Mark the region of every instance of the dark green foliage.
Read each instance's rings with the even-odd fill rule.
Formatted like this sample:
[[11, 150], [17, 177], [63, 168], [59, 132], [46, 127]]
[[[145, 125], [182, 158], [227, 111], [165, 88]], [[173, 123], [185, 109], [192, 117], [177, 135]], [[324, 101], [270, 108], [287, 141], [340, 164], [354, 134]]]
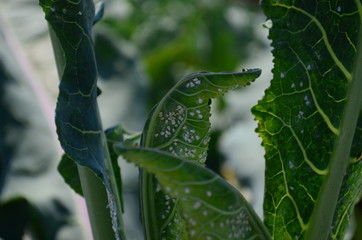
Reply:
[[[358, 12], [359, 1], [295, 1], [263, 1], [262, 6], [266, 15], [272, 22], [269, 37], [272, 41], [274, 60], [273, 79], [270, 87], [266, 90], [264, 98], [253, 108], [253, 112], [259, 122], [258, 132], [263, 139], [263, 145], [266, 150], [266, 192], [264, 204], [265, 223], [275, 239], [291, 239], [302, 238], [309, 227], [310, 219], [323, 181], [328, 172], [327, 168], [334, 151], [334, 144], [340, 133], [341, 120], [346, 99], [348, 85], [352, 80], [352, 70], [357, 48], [361, 12]], [[355, 203], [358, 197], [362, 182], [356, 178], [362, 173], [362, 165], [356, 161], [350, 164], [340, 195], [340, 199], [330, 235], [331, 239], [342, 239]], [[359, 121], [354, 145], [351, 151], [351, 159], [362, 150], [361, 131], [362, 122]]]

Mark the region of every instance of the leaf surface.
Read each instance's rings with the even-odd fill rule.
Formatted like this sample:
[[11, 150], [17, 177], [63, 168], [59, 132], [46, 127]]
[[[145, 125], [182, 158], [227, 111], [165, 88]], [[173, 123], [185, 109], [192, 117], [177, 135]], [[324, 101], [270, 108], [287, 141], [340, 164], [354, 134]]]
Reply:
[[[153, 109], [144, 129], [141, 145], [146, 147], [157, 148], [170, 153], [176, 156], [204, 165], [206, 159], [209, 140], [210, 120], [210, 107], [211, 99], [222, 95], [229, 90], [242, 86], [248, 85], [258, 77], [261, 73], [260, 69], [251, 69], [241, 72], [233, 72], [217, 73], [203, 72], [191, 74], [185, 77], [178, 82]], [[141, 172], [142, 179], [141, 189], [144, 197], [143, 211], [145, 212], [146, 234], [152, 232], [152, 238], [178, 239], [185, 231], [186, 226], [179, 213], [178, 207], [171, 201], [169, 205], [165, 205], [166, 200], [170, 197], [162, 191], [158, 191], [156, 181], [146, 172]]]
[[[358, 42], [358, 33], [362, 13], [358, 10], [362, 4], [358, 1], [295, 1], [283, 1], [265, 0], [262, 5], [264, 12], [272, 22], [269, 37], [272, 41], [274, 60], [273, 78], [270, 88], [266, 90], [265, 96], [252, 110], [259, 123], [257, 131], [263, 139], [263, 145], [266, 151], [266, 192], [264, 202], [265, 223], [275, 239], [303, 239], [309, 227], [312, 212], [317, 200], [323, 180], [328, 172], [327, 168], [334, 151], [334, 144], [340, 133], [341, 120], [346, 99], [348, 85], [352, 80], [352, 70]], [[362, 166], [359, 161], [352, 161], [349, 167], [343, 183], [330, 234], [330, 239], [339, 239], [343, 238], [352, 210], [361, 190], [361, 180]], [[362, 150], [361, 128], [362, 122], [360, 118], [351, 151], [351, 161]]]
[[[129, 161], [134, 163], [139, 166], [145, 168], [150, 172], [154, 174], [161, 185], [158, 191], [162, 190], [167, 194], [173, 198], [168, 197], [166, 201], [166, 205], [170, 206], [171, 202], [178, 206], [174, 210], [179, 212], [187, 227], [187, 239], [204, 240], [227, 239], [270, 239], [269, 235], [264, 226], [251, 207], [238, 191], [223, 179], [211, 171], [201, 166], [190, 161], [184, 160], [173, 155], [154, 149], [124, 147], [124, 144], [117, 144], [114, 149]], [[186, 239], [180, 236], [176, 239]], [[167, 215], [164, 211], [161, 214]], [[172, 221], [178, 221], [177, 218]]]
[[115, 178], [115, 175], [121, 174], [114, 169], [110, 159], [105, 135], [102, 128], [97, 101], [98, 90], [97, 85], [97, 70], [92, 39], [92, 26], [95, 20], [95, 10], [93, 0], [65, 1], [40, 0], [40, 4], [45, 12], [45, 17], [53, 29], [62, 49], [55, 49], [56, 52], [62, 52], [64, 55], [64, 67], [59, 88], [59, 95], [57, 100], [56, 113], [56, 119], [57, 131], [61, 145], [68, 157], [73, 160], [78, 164], [85, 166], [92, 170], [97, 176], [101, 178], [106, 188], [113, 228], [117, 239], [122, 239], [123, 233], [121, 217], [122, 213], [122, 206], [120, 194], [117, 189], [120, 181]]
[[217, 73], [203, 72], [191, 74], [180, 80], [166, 95], [154, 109], [145, 127], [143, 140], [145, 146], [159, 149], [201, 164], [205, 163], [209, 139], [210, 121], [210, 107], [211, 99], [219, 97], [229, 90], [242, 86], [248, 85], [258, 77], [261, 73], [260, 69], [251, 69], [241, 72], [235, 72]]

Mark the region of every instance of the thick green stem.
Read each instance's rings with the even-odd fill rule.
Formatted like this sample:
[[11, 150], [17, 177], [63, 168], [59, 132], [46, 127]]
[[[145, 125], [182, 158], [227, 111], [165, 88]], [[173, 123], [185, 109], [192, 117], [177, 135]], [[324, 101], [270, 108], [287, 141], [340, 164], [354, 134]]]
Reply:
[[109, 209], [107, 209], [108, 204], [108, 200], [104, 185], [99, 178], [95, 176], [96, 175], [87, 168], [79, 165], [77, 165], [83, 193], [86, 201], [87, 208], [92, 230], [93, 238], [95, 240], [110, 239], [114, 239], [114, 232], [112, 228], [112, 223], [111, 218], [109, 213]]
[[306, 235], [306, 239], [311, 240], [320, 240], [327, 239], [330, 233], [330, 229], [337, 204], [338, 198], [345, 174], [350, 161], [350, 151], [362, 103], [362, 47], [361, 38], [362, 34], [360, 29], [359, 44], [354, 69], [352, 81], [348, 89], [347, 100], [344, 111], [340, 130], [340, 134], [337, 140], [333, 155], [329, 165], [328, 174], [324, 182], [315, 208], [313, 212], [309, 228]]

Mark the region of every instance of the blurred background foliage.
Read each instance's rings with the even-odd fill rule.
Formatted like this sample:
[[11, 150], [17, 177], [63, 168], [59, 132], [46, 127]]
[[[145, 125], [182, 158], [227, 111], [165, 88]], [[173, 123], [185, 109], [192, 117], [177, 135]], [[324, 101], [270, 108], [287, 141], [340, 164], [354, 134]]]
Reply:
[[198, 1], [186, 0], [182, 1], [174, 0], [158, 0], [154, 1], [142, 0], [123, 1], [113, 2], [115, 9], [107, 8], [103, 21], [99, 24], [112, 30], [120, 38], [132, 43], [139, 51], [143, 65], [149, 77], [149, 104], [152, 106], [160, 100], [171, 86], [183, 76], [191, 72], [204, 70], [211, 71], [236, 71], [251, 56], [254, 49], [266, 49], [267, 45], [264, 39], [258, 38], [258, 29], [254, 29], [257, 23], [261, 24], [260, 13], [260, 8], [257, 1], [248, 1], [204, 0]]
[[[233, 91], [220, 100], [213, 103], [212, 130], [212, 137], [207, 165], [215, 171], [219, 172], [243, 192], [261, 216], [264, 181], [264, 169], [263, 150], [260, 145], [260, 141], [254, 131], [256, 125], [249, 109], [260, 99], [271, 78], [272, 59], [267, 35], [268, 31], [261, 26], [265, 20], [257, 1], [243, 0], [106, 0], [103, 19], [94, 26], [94, 41], [99, 74], [99, 86], [102, 91], [99, 102], [104, 129], [122, 123], [128, 130], [141, 131], [149, 111], [179, 79], [190, 73], [200, 71], [239, 71], [243, 68], [262, 68], [263, 75], [249, 87]], [[0, 14], [6, 34], [19, 43], [18, 47], [8, 50], [25, 53], [19, 58], [29, 62], [28, 68], [33, 69], [33, 76], [50, 100], [43, 98], [35, 104], [42, 108], [41, 101], [48, 101], [50, 108], [43, 111], [48, 119], [52, 121], [57, 93], [58, 79], [46, 22], [37, 1], [19, 0], [0, 0]], [[143, 239], [138, 217], [137, 168], [122, 161], [122, 173], [126, 211], [124, 217], [128, 239]], [[34, 202], [30, 195], [17, 194], [13, 204], [3, 199], [4, 193], [0, 191], [0, 222], [17, 211], [26, 220], [26, 212], [19, 209]], [[4, 141], [0, 141], [0, 154], [1, 186], [9, 186], [12, 167], [16, 159], [4, 153]], [[74, 199], [67, 189], [63, 190], [57, 188], [57, 192], [62, 196], [61, 201], [70, 216], [79, 215], [80, 210], [74, 210]], [[47, 200], [41, 196], [52, 189], [51, 181], [41, 179], [41, 183], [47, 183], [51, 186], [35, 188], [32, 193], [39, 196], [44, 202], [59, 201], [59, 196]], [[35, 239], [62, 239], [61, 235], [55, 233], [52, 238], [35, 238], [26, 222], [20, 227]], [[44, 177], [44, 173], [37, 173], [21, 186], [27, 189], [27, 184], [36, 184], [37, 174]], [[11, 109], [19, 108], [6, 102], [2, 96], [0, 103]], [[10, 131], [5, 124], [1, 138], [5, 140]], [[43, 211], [61, 215], [64, 209], [55, 213], [44, 205]], [[55, 165], [47, 170], [51, 179], [55, 173]], [[55, 154], [52, 161], [48, 155], [48, 161], [59, 162], [59, 154]], [[1, 112], [0, 121], [4, 121], [10, 114]], [[6, 230], [0, 223], [0, 239]], [[19, 71], [19, 63], [9, 67]], [[52, 217], [47, 219], [49, 223], [53, 220], [57, 225], [56, 218]], [[1, 42], [0, 49], [10, 49]], [[78, 205], [82, 207], [84, 203], [77, 197]], [[35, 154], [31, 157], [35, 162], [39, 157]], [[5, 86], [5, 81], [1, 78], [0, 86]], [[39, 115], [31, 111], [28, 116]], [[23, 125], [33, 128], [27, 121]], [[26, 87], [28, 83], [16, 83]], [[16, 161], [30, 161], [25, 158]], [[60, 147], [56, 142], [52, 142], [56, 147]], [[43, 148], [33, 150], [43, 152]], [[84, 239], [91, 239], [88, 234]], [[15, 134], [14, 138], [22, 136]], [[63, 226], [70, 224], [62, 222]], [[47, 136], [50, 143], [51, 136]], [[13, 208], [18, 204], [20, 208]]]

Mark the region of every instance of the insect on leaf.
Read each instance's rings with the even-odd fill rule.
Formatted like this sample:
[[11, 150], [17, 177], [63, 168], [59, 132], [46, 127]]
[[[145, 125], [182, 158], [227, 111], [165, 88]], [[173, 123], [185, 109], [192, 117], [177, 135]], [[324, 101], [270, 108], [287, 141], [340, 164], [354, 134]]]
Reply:
[[[141, 145], [147, 147], [160, 149], [164, 151], [199, 164], [204, 165], [206, 159], [209, 140], [210, 121], [209, 120], [211, 99], [222, 96], [227, 91], [238, 87], [248, 85], [262, 74], [260, 69], [242, 70], [242, 72], [225, 72], [221, 73], [201, 72], [188, 75], [179, 81], [155, 107], [151, 113], [144, 129]], [[185, 231], [186, 225], [179, 213], [178, 206], [171, 201], [167, 205], [165, 204], [170, 196], [157, 188], [157, 183], [145, 171], [141, 172], [143, 180], [141, 185], [144, 202], [143, 212], [151, 211], [145, 214], [149, 218], [144, 220], [146, 224], [146, 233], [152, 233], [147, 237], [152, 238], [178, 239]]]

